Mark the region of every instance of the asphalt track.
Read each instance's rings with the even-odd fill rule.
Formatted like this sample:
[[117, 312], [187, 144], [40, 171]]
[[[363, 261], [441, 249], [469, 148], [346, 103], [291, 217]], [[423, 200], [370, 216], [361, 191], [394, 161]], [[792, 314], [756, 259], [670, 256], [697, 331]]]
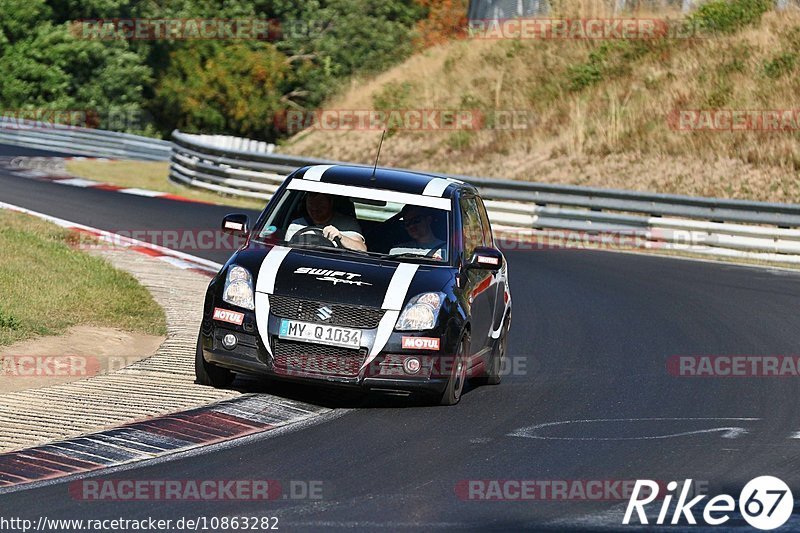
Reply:
[[0, 144], [0, 157], [12, 157], [16, 156], [31, 157], [81, 157], [74, 154], [65, 153], [49, 150], [37, 149], [33, 148]]
[[[436, 528], [529, 530], [600, 527], [619, 530], [624, 503], [617, 501], [463, 501], [454, 488], [464, 480], [625, 480], [645, 478], [669, 481], [689, 478], [708, 482], [710, 494], [728, 493], [737, 496], [744, 483], [755, 476], [776, 475], [800, 495], [800, 440], [790, 437], [800, 430], [800, 378], [681, 378], [668, 375], [665, 362], [672, 355], [785, 355], [798, 354], [800, 278], [794, 273], [608, 252], [553, 250], [507, 253], [515, 308], [509, 352], [518, 369], [498, 386], [471, 388], [453, 408], [409, 406], [395, 399], [353, 397], [261, 382], [238, 382], [245, 390], [273, 392], [348, 410], [342, 416], [296, 431], [235, 446], [103, 476], [116, 479], [266, 479], [322, 481], [323, 498], [315, 501], [131, 502], [84, 502], [70, 497], [68, 481], [0, 496], [0, 516], [64, 518], [170, 518], [205, 516], [277, 516], [283, 531], [357, 527], [392, 531], [415, 527]], [[0, 200], [101, 229], [214, 229], [229, 208], [138, 197], [99, 190], [86, 190], [0, 174]], [[549, 426], [527, 433], [540, 438], [509, 435], [526, 427], [566, 421], [584, 421]], [[195, 254], [222, 262], [229, 252], [199, 251]], [[725, 526], [746, 526], [738, 516]]]

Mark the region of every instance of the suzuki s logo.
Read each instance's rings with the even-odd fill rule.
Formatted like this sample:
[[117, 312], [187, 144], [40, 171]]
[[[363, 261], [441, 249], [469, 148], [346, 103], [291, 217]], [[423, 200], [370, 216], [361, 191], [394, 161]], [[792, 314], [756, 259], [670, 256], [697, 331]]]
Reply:
[[316, 314], [316, 315], [319, 319], [324, 321], [330, 319], [333, 313], [332, 314], [332, 309], [327, 306], [324, 306], [319, 308]]

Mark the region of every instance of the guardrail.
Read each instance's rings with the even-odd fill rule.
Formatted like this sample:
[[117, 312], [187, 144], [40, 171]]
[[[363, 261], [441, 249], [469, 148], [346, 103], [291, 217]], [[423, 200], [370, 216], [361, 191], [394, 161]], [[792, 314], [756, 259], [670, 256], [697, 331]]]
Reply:
[[135, 135], [88, 128], [68, 126], [52, 123], [37, 122], [10, 117], [0, 117], [0, 143], [36, 148], [46, 150], [61, 151], [94, 157], [167, 161], [170, 157], [172, 142]]
[[[537, 240], [545, 233], [562, 237], [566, 241], [575, 241], [575, 235], [611, 234], [630, 238], [625, 242], [640, 248], [657, 248], [686, 251], [698, 254], [758, 259], [771, 262], [800, 263], [800, 226], [800, 205], [648, 193], [443, 174], [436, 174], [472, 183], [479, 189], [486, 203], [495, 230]], [[290, 172], [302, 166], [320, 164], [343, 164], [338, 162], [215, 146], [199, 137], [175, 130], [172, 135], [174, 144], [169, 177], [175, 182], [235, 196], [268, 200]]]

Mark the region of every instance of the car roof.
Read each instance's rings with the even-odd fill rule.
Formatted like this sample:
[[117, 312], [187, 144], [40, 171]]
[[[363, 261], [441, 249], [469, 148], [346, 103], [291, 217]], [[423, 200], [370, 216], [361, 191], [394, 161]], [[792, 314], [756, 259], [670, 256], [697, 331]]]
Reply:
[[450, 198], [457, 190], [468, 191], [476, 193], [476, 189], [471, 185], [456, 179], [418, 172], [378, 167], [373, 176], [373, 167], [349, 165], [316, 165], [301, 168], [291, 175], [292, 179], [304, 179], [336, 184], [380, 189], [412, 194]]

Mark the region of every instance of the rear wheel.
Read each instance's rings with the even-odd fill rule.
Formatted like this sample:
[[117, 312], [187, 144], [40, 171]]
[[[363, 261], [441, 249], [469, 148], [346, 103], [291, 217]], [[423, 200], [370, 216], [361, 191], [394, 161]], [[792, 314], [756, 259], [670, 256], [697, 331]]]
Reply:
[[201, 336], [198, 335], [195, 364], [196, 383], [201, 385], [210, 386], [217, 388], [225, 388], [231, 385], [235, 378], [235, 374], [231, 371], [208, 362], [204, 359], [202, 347]]
[[502, 371], [506, 356], [508, 341], [508, 336], [510, 328], [511, 316], [510, 312], [505, 318], [502, 331], [492, 359], [492, 363], [487, 373], [486, 380], [486, 384], [491, 385], [496, 385], [500, 383], [502, 378]]
[[465, 333], [460, 343], [456, 354], [455, 354], [450, 377], [440, 400], [440, 405], [445, 405], [449, 406], [457, 404], [460, 400], [466, 380], [467, 370], [467, 361], [469, 352], [470, 342], [469, 333]]
[[508, 335], [510, 327], [511, 316], [510, 312], [505, 318], [500, 336], [497, 341], [484, 375], [480, 377], [473, 378], [472, 382], [477, 385], [496, 385], [501, 383], [503, 367], [507, 350], [508, 339]]

